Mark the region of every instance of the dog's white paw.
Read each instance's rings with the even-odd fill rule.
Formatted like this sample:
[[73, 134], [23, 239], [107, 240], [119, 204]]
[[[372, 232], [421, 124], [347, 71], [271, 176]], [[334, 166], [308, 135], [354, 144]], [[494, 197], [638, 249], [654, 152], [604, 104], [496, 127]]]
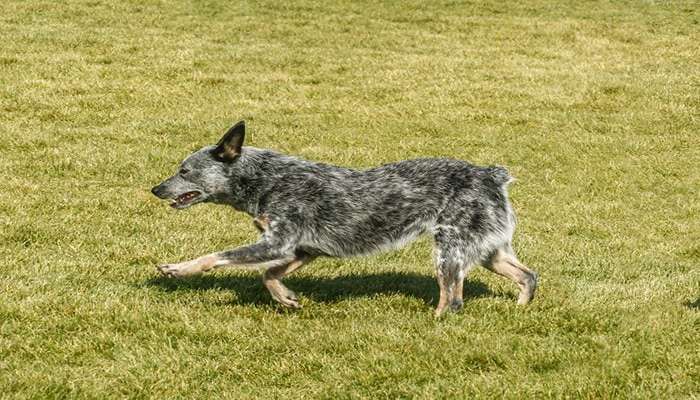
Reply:
[[273, 299], [281, 304], [286, 307], [296, 309], [302, 308], [301, 304], [299, 303], [297, 295], [292, 291], [282, 284], [279, 280], [275, 279], [271, 279], [267, 280], [264, 280], [264, 284], [268, 289]]
[[282, 293], [281, 292], [277, 299], [280, 303], [286, 307], [296, 309], [300, 309], [302, 307], [298, 300], [296, 293], [286, 288]]
[[189, 262], [182, 262], [184, 263], [168, 264], [161, 264], [156, 267], [159, 272], [166, 277], [173, 278], [196, 275], [200, 274], [203, 272], [201, 267], [199, 263]]

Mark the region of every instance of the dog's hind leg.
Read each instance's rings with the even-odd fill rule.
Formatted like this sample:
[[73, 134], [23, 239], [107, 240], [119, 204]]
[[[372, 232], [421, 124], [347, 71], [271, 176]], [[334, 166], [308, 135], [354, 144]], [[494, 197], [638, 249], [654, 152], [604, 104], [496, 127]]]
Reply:
[[461, 309], [463, 304], [463, 283], [465, 276], [469, 269], [474, 263], [472, 259], [465, 250], [466, 246], [459, 239], [452, 237], [444, 232], [437, 232], [435, 236], [436, 244], [436, 270], [438, 283], [440, 290], [440, 297], [435, 312], [436, 317], [441, 316], [448, 308], [455, 312]]
[[439, 265], [436, 267], [437, 271], [437, 279], [440, 291], [438, 304], [434, 312], [436, 317], [443, 315], [446, 310], [448, 303], [450, 295], [450, 284], [449, 280], [446, 275], [442, 271], [442, 269]]
[[463, 306], [463, 284], [467, 270], [466, 268], [461, 268], [459, 272], [455, 283], [449, 299], [449, 306], [452, 311], [456, 312], [460, 310]]
[[524, 305], [530, 302], [534, 296], [538, 282], [538, 274], [521, 263], [514, 254], [510, 245], [506, 245], [495, 251], [484, 264], [485, 268], [495, 273], [508, 278], [515, 282], [518, 286], [520, 290], [518, 298], [518, 304]]
[[452, 255], [446, 256], [444, 251], [438, 249], [437, 266], [436, 264], [437, 279], [440, 290], [440, 297], [435, 312], [435, 316], [439, 318], [448, 308], [455, 312], [460, 310], [463, 305], [463, 283], [467, 269], [463, 267], [463, 263], [459, 256]]
[[296, 258], [289, 263], [268, 268], [263, 274], [263, 283], [270, 293], [273, 298], [284, 306], [292, 308], [301, 308], [296, 294], [285, 286], [281, 281], [283, 277], [290, 274], [304, 265], [312, 261], [314, 257], [304, 254], [298, 254]]

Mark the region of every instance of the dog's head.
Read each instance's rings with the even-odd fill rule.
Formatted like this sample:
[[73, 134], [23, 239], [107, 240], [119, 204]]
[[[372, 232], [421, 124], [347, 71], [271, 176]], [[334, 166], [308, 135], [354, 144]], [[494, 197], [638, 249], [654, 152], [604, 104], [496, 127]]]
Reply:
[[188, 157], [181, 163], [177, 173], [151, 189], [152, 193], [159, 198], [172, 200], [171, 207], [178, 209], [183, 209], [201, 202], [211, 201], [215, 202], [220, 201], [230, 196], [231, 188], [231, 175], [238, 167], [238, 163], [243, 150], [242, 146], [245, 134], [245, 121], [240, 121], [230, 128], [223, 136], [217, 145], [204, 147]]

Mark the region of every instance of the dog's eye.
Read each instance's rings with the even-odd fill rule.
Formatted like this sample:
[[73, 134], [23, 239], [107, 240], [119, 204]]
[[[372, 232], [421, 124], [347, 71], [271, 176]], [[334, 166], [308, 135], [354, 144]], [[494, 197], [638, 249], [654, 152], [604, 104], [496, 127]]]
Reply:
[[190, 172], [190, 170], [185, 168], [181, 168], [183, 169], [180, 169], [179, 174], [181, 175], [185, 175]]

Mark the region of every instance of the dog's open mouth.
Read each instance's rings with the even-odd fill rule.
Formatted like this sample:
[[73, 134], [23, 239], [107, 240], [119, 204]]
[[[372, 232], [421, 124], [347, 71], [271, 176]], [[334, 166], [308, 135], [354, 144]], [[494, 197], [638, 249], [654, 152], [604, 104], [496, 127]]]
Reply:
[[177, 209], [186, 207], [192, 204], [201, 196], [201, 192], [197, 191], [190, 191], [176, 197], [172, 202], [170, 206]]

